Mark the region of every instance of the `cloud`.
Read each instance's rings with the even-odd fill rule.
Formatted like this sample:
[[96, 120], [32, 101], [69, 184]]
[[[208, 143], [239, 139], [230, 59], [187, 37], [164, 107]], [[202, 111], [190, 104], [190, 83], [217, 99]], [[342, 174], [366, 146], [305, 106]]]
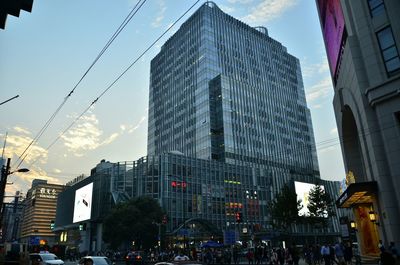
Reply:
[[129, 133], [131, 133], [138, 129], [141, 125], [147, 118], [146, 116], [143, 116], [141, 119], [134, 127], [129, 130]]
[[234, 4], [240, 3], [241, 4], [248, 4], [254, 1], [252, 0], [228, 0], [229, 3]]
[[[84, 116], [78, 121], [78, 125], [74, 128], [68, 131], [66, 134], [61, 137], [64, 141], [64, 144], [73, 155], [77, 157], [83, 157], [85, 152], [96, 149], [102, 146], [108, 145], [115, 141], [119, 137], [125, 133], [132, 133], [140, 127], [144, 121], [146, 121], [147, 117], [143, 116], [136, 125], [124, 124], [119, 125], [119, 131], [113, 133], [106, 137], [103, 136], [103, 131], [99, 127], [99, 122], [96, 115], [90, 113]], [[68, 155], [64, 154], [64, 158]]]
[[235, 8], [230, 6], [220, 5], [218, 6], [226, 13], [230, 14], [234, 12], [235, 10]]
[[307, 78], [326, 73], [329, 73], [329, 65], [326, 59], [322, 61], [322, 62], [314, 64], [308, 65], [307, 64], [303, 67], [302, 68], [302, 72], [304, 77]]
[[332, 82], [330, 76], [327, 76], [309, 89], [306, 94], [307, 102], [312, 102], [325, 98], [329, 96], [329, 94], [333, 92]]
[[23, 128], [17, 126], [13, 128], [16, 132], [21, 133], [27, 135], [32, 135], [30, 134], [32, 133], [27, 130]]
[[165, 16], [166, 9], [165, 1], [163, 0], [159, 0], [158, 2], [160, 10], [159, 11], [156, 18], [155, 19], [152, 23], [151, 25], [156, 28], [161, 26], [163, 20]]
[[[296, 4], [298, 0], [262, 0], [256, 7], [252, 8], [251, 13], [244, 17], [243, 20], [248, 23], [251, 24], [263, 25], [267, 22], [279, 17], [286, 11]], [[242, 2], [246, 0], [233, 0], [231, 1]]]
[[[15, 194], [16, 191], [21, 191], [26, 192], [27, 187], [30, 187], [33, 179], [43, 179], [48, 180], [49, 183], [61, 184], [59, 178], [49, 176], [39, 165], [47, 163], [48, 151], [37, 143], [32, 144], [24, 161], [19, 168], [28, 168], [29, 172], [17, 172], [8, 176], [8, 182], [12, 182], [14, 184], [6, 186], [6, 192], [7, 196], [11, 196]], [[24, 151], [28, 145], [32, 142], [33, 138], [31, 137], [32, 133], [27, 129], [20, 126], [16, 126], [10, 130], [7, 139], [4, 155], [5, 158], [11, 158], [11, 171], [15, 171], [19, 157]], [[1, 138], [5, 136], [0, 134]], [[11, 200], [9, 197], [7, 201]]]
[[143, 116], [138, 123], [134, 126], [130, 125], [126, 127], [128, 127], [128, 133], [132, 133], [138, 129], [147, 118], [146, 116]]
[[43, 164], [47, 162], [48, 152], [46, 149], [40, 146], [36, 143], [30, 144], [32, 143], [33, 138], [30, 136], [31, 134], [30, 130], [17, 126], [12, 129], [12, 130], [8, 135], [6, 143], [6, 147], [5, 149], [4, 156], [11, 159], [12, 164], [17, 162], [18, 158], [22, 155], [27, 147], [31, 145], [28, 151], [23, 155], [25, 163], [39, 162]]
[[99, 122], [97, 118], [94, 114], [89, 114], [84, 116], [78, 121], [78, 125], [60, 137], [64, 140], [64, 144], [68, 149], [71, 152], [76, 156], [81, 157], [85, 151], [98, 149], [100, 146], [107, 145], [114, 141], [121, 133], [114, 133], [107, 137], [103, 140], [101, 139], [103, 135], [103, 131], [99, 129]]
[[[8, 182], [14, 183], [11, 185], [7, 185], [6, 188], [6, 196], [10, 196], [14, 195], [17, 191], [21, 191], [22, 192], [22, 196], [26, 195], [26, 191], [28, 187], [31, 187], [32, 180], [37, 179], [41, 179], [46, 180], [49, 182], [47, 183], [56, 184], [63, 184], [60, 180], [59, 178], [49, 176], [46, 172], [39, 167], [33, 165], [29, 167], [30, 171], [25, 173], [15, 173], [9, 176], [8, 178]], [[8, 199], [9, 202], [12, 199]]]

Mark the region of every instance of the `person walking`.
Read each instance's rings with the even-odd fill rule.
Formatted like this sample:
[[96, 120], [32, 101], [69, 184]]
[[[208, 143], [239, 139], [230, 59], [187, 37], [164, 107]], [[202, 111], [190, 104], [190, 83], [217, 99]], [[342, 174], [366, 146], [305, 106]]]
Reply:
[[321, 254], [324, 261], [325, 265], [329, 265], [331, 264], [330, 251], [329, 245], [325, 244], [323, 244], [321, 248]]
[[344, 249], [342, 244], [338, 242], [337, 242], [334, 247], [334, 251], [337, 261], [338, 264], [341, 265], [344, 263], [344, 251], [343, 251]]
[[252, 249], [250, 248], [249, 248], [246, 256], [248, 260], [248, 264], [250, 265], [254, 264], [254, 253]]
[[344, 250], [344, 259], [346, 263], [346, 265], [351, 265], [352, 260], [353, 256], [353, 250], [350, 242], [347, 242], [345, 247]]
[[238, 265], [239, 259], [239, 251], [237, 247], [234, 247], [233, 252], [233, 260], [235, 265]]

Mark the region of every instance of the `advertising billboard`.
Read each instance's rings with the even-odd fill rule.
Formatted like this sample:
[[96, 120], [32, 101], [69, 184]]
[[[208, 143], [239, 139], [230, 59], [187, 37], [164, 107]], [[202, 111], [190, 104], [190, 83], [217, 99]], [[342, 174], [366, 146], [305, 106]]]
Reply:
[[345, 25], [344, 18], [340, 2], [340, 0], [317, 0], [318, 7], [322, 30], [326, 48], [327, 54], [332, 76], [335, 75], [338, 64], [343, 38], [345, 30]]
[[[301, 216], [309, 216], [308, 203], [309, 205], [309, 196], [310, 190], [316, 186], [315, 184], [300, 182], [295, 181], [295, 189], [297, 196], [297, 200], [301, 200], [302, 209], [299, 211], [298, 215]], [[322, 186], [321, 187], [324, 191], [324, 186]]]
[[77, 190], [76, 189], [75, 195], [74, 208], [73, 219], [73, 223], [79, 222], [90, 219], [91, 217], [92, 199], [93, 187], [93, 183], [91, 183], [87, 185]]

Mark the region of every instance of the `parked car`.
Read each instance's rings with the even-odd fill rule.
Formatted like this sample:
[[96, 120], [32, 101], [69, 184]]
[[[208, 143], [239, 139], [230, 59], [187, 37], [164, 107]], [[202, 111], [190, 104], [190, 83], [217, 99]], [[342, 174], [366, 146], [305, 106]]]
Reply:
[[78, 265], [85, 265], [90, 263], [87, 263], [90, 259], [93, 263], [93, 265], [112, 265], [116, 263], [111, 262], [111, 261], [108, 257], [102, 256], [86, 256], [82, 258], [79, 261]]
[[29, 255], [29, 264], [32, 265], [62, 265], [65, 263], [60, 259], [55, 255], [56, 254], [46, 252], [48, 253], [34, 253]]
[[202, 265], [202, 263], [201, 262], [193, 261], [174, 261], [170, 262], [159, 262], [153, 265]]

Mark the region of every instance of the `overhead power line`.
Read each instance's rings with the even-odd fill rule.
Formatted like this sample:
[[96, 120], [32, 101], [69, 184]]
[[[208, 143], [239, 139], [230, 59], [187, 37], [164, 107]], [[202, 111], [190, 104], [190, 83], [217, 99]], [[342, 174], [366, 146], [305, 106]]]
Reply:
[[48, 128], [67, 101], [75, 91], [80, 84], [93, 67], [109, 47], [126, 26], [136, 14], [144, 4], [148, 0], [139, 0], [130, 12], [111, 37], [82, 76], [72, 89], [63, 100], [61, 103], [50, 117], [36, 135], [24, 150], [15, 162], [13, 166], [18, 163], [17, 168], [18, 168], [29, 154], [29, 150], [33, 144], [37, 142]]
[[[156, 40], [151, 43], [149, 47], [144, 50], [122, 73], [105, 89], [101, 92], [99, 96], [95, 99], [93, 101], [80, 115], [76, 117], [72, 123], [58, 135], [55, 139], [46, 149], [46, 151], [50, 149], [66, 132], [70, 130], [77, 121], [102, 97], [125, 75], [151, 48], [163, 37], [191, 10], [202, 0], [197, 0], [194, 4], [189, 7], [185, 12], [166, 29]], [[35, 164], [37, 162], [37, 158], [35, 161], [30, 164], [31, 166]], [[20, 164], [24, 161], [25, 157], [24, 157], [18, 165], [19, 168]]]

